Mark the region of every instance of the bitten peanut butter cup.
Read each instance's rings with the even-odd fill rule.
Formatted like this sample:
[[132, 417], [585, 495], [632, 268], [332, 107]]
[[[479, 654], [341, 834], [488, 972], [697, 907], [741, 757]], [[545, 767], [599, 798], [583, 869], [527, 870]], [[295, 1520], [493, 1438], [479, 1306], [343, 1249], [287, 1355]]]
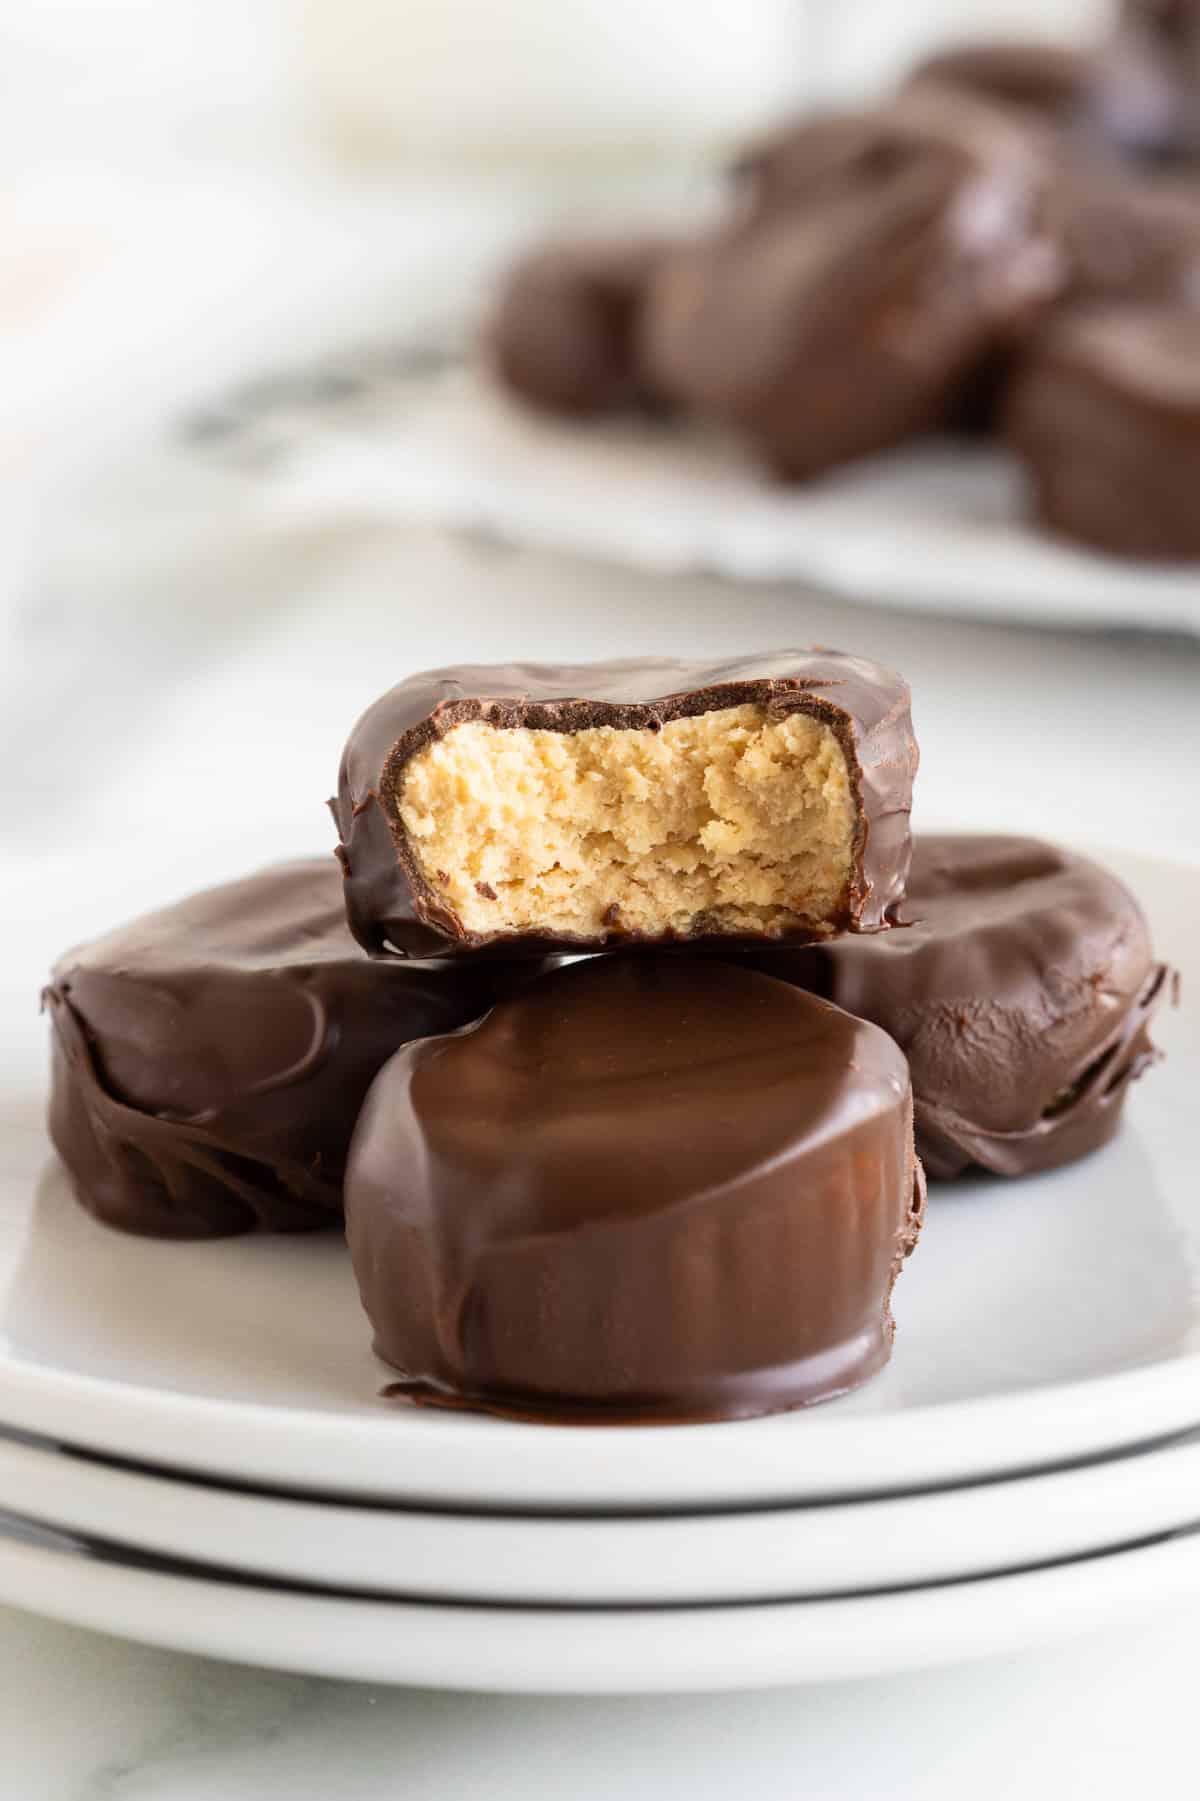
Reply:
[[902, 896], [909, 857], [909, 810], [917, 757], [905, 682], [877, 665], [834, 651], [785, 651], [726, 663], [628, 662], [452, 668], [414, 676], [379, 700], [356, 725], [344, 754], [335, 803], [350, 927], [370, 953], [434, 956], [487, 948], [594, 948], [636, 943], [800, 939], [885, 928]]

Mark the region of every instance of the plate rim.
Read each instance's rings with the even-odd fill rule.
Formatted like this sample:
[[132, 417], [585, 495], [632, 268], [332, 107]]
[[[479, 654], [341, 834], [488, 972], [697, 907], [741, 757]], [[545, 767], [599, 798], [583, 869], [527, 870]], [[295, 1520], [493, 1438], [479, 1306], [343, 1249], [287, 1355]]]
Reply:
[[[985, 540], [953, 578], [930, 585], [927, 553], [972, 543], [981, 521], [952, 511], [931, 522], [918, 510], [915, 535], [892, 521], [888, 538], [863, 542], [855, 526], [854, 484], [896, 464], [918, 473], [934, 454], [996, 465], [995, 484], [1022, 480], [1019, 466], [999, 447], [934, 434], [859, 460], [787, 495], [791, 518], [779, 523], [772, 516], [781, 499], [733, 443], [711, 426], [676, 438], [686, 460], [669, 460], [635, 420], [606, 421], [588, 430], [521, 406], [494, 383], [474, 356], [468, 356], [424, 386], [424, 405], [452, 409], [450, 441], [436, 419], [432, 435], [427, 412], [379, 451], [371, 432], [317, 433], [266, 486], [261, 506], [273, 523], [287, 530], [318, 514], [423, 521], [460, 536], [483, 532], [515, 545], [601, 560], [619, 568], [681, 576], [714, 570], [725, 579], [745, 583], [802, 581], [836, 598], [859, 599], [865, 592], [878, 607], [984, 621], [1099, 631], [1130, 628], [1190, 637], [1200, 635], [1200, 610], [1190, 590], [1200, 572], [1197, 560], [1154, 561], [1110, 555], [1044, 528], [1030, 515], [1009, 521], [1019, 555], [1038, 559], [1025, 584], [987, 579], [995, 548], [986, 535], [996, 524], [984, 517]], [[634, 510], [623, 490], [617, 504], [661, 523], [615, 531], [601, 523], [607, 509], [581, 509], [575, 492], [530, 502], [540, 483], [511, 475], [514, 453], [526, 476], [551, 460], [572, 465], [572, 478], [583, 483], [589, 454], [610, 445], [634, 452], [641, 488], [653, 505]], [[712, 471], [692, 472], [687, 452], [711, 455], [708, 446], [721, 446], [719, 473], [746, 480], [746, 492], [727, 496], [715, 512], [704, 508]], [[486, 434], [481, 445], [460, 442], [463, 405]], [[787, 536], [788, 526], [808, 515], [807, 536]], [[653, 452], [653, 477], [646, 480], [641, 459]], [[668, 497], [666, 537], [661, 526], [664, 492]], [[683, 513], [673, 502], [686, 486]]]
[[493, 1515], [370, 1506], [241, 1490], [62, 1453], [54, 1444], [0, 1440], [0, 1511], [96, 1543], [201, 1566], [216, 1579], [227, 1576], [431, 1602], [624, 1607], [810, 1599], [944, 1582], [1105, 1551], [1200, 1522], [1200, 1432], [1181, 1440], [1070, 1468], [904, 1496], [717, 1514], [593, 1516]]
[[1200, 1590], [1200, 1529], [1015, 1573], [913, 1588], [892, 1595], [702, 1607], [585, 1610], [432, 1604], [305, 1594], [253, 1581], [224, 1582], [97, 1558], [68, 1546], [51, 1548], [0, 1531], [0, 1601], [43, 1616], [167, 1649], [337, 1679], [510, 1693], [601, 1694], [729, 1690], [838, 1680], [960, 1661], [1078, 1635], [1120, 1619], [1180, 1605]]

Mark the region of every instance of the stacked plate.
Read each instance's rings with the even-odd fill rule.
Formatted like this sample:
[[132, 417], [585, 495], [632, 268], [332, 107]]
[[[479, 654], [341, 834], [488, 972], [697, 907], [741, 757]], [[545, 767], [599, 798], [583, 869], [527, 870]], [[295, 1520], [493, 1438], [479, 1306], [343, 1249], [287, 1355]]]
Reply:
[[548, 1691], [716, 1688], [867, 1674], [1025, 1644], [1200, 1589], [1200, 1202], [1192, 1119], [1200, 1078], [1200, 969], [1192, 923], [1200, 910], [1200, 869], [1109, 856], [1146, 905], [1160, 953], [1184, 970], [1183, 1002], [1159, 1027], [1167, 1063], [1132, 1094], [1125, 1130], [1113, 1146], [1076, 1167], [1024, 1182], [972, 1181], [933, 1191], [926, 1235], [897, 1292], [900, 1331], [891, 1369], [856, 1396], [810, 1412], [743, 1424], [677, 1428], [551, 1428], [413, 1410], [384, 1398], [343, 1248], [334, 1240], [231, 1241], [185, 1246], [126, 1239], [101, 1228], [74, 1206], [41, 1134], [38, 1096], [12, 1098], [0, 1254], [0, 1600], [157, 1643], [281, 1667], [375, 1680]]

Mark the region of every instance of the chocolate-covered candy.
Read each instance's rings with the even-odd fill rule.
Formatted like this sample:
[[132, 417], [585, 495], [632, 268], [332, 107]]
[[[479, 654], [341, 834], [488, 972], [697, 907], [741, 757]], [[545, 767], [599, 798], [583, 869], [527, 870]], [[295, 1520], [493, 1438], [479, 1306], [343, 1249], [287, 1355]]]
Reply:
[[[1114, 159], [1062, 145], [1053, 161], [1044, 217], [1048, 230], [1060, 249], [1066, 274], [1061, 306], [1144, 305], [1200, 309], [1200, 192], [1184, 180], [1121, 167]], [[956, 391], [947, 424], [975, 434], [1001, 427], [1008, 389], [1020, 362], [1024, 341], [1004, 345], [969, 372]]]
[[1005, 428], [1008, 440], [1027, 466], [1037, 518], [1052, 530], [1118, 556], [1171, 559], [1200, 557], [1200, 311], [1163, 309], [1113, 309], [1064, 315], [1037, 337], [1024, 354], [1006, 399]]
[[969, 95], [918, 86], [873, 107], [830, 110], [785, 121], [745, 146], [732, 167], [743, 209], [757, 215], [824, 206], [843, 199], [859, 197], [932, 164], [968, 175], [1004, 174], [1035, 195], [1047, 173], [1045, 144], [1018, 119]]
[[1106, 1143], [1118, 1127], [1125, 1091], [1155, 1056], [1147, 1031], [1166, 987], [1166, 971], [1155, 963], [1143, 914], [1126, 888], [1099, 865], [1035, 839], [1002, 836], [932, 835], [916, 838], [903, 917], [913, 922], [877, 940], [847, 940], [755, 960], [755, 966], [817, 992], [889, 1032], [907, 1055], [913, 1083], [917, 1148], [930, 1177], [953, 1177], [972, 1164], [1011, 1177], [1068, 1163]]
[[1158, 156], [1174, 147], [1181, 127], [1179, 87], [1166, 64], [1141, 33], [1127, 32], [1103, 44], [1084, 49], [1033, 42], [968, 43], [939, 52], [918, 65], [910, 79], [915, 88], [938, 87], [960, 90], [1025, 114], [1037, 122], [1136, 155]]
[[1200, 4], [1195, 0], [1125, 0], [1114, 41], [1118, 47], [1128, 47], [1136, 57], [1154, 64], [1170, 85], [1171, 106], [1159, 143], [1152, 146], [1163, 158], [1188, 162], [1200, 155]]
[[912, 1150], [911, 1103], [905, 1058], [883, 1032], [781, 982], [709, 958], [593, 958], [543, 978], [471, 1029], [404, 1048], [373, 1083], [354, 1137], [347, 1177], [347, 1230], [355, 1270], [379, 1354], [403, 1373], [397, 1388], [419, 1400], [576, 1421], [729, 1418], [799, 1406], [847, 1391], [883, 1366], [892, 1342], [889, 1291], [918, 1231], [924, 1186]]
[[1066, 299], [1073, 304], [1131, 303], [1200, 308], [1200, 191], [1184, 180], [1124, 170], [1105, 159], [1064, 153], [1058, 160], [1049, 200], [1051, 225], [1068, 265]]
[[656, 400], [637, 353], [637, 322], [649, 275], [663, 247], [656, 238], [548, 244], [524, 258], [510, 271], [501, 289], [487, 339], [492, 362], [503, 382], [524, 401], [553, 412], [582, 416], [653, 407]]
[[219, 1236], [259, 1228], [295, 1232], [340, 1222], [343, 1165], [356, 1115], [372, 1077], [399, 1045], [420, 1034], [448, 1031], [480, 1014], [506, 985], [504, 966], [380, 968], [363, 957], [346, 930], [338, 867], [327, 858], [278, 865], [144, 917], [60, 958], [44, 996], [54, 1030], [50, 1132], [83, 1206], [107, 1223], [132, 1232], [175, 1238]]
[[646, 363], [665, 392], [680, 404], [739, 431], [780, 478], [800, 480], [937, 426], [952, 408], [957, 385], [984, 359], [1036, 319], [1061, 288], [1064, 266], [1043, 220], [1046, 168], [1023, 134], [989, 111], [932, 94], [862, 114], [815, 122], [760, 148], [742, 167], [750, 208], [732, 227], [663, 256], [651, 280], [641, 328]]
[[672, 941], [801, 938], [884, 927], [902, 895], [909, 854], [908, 818], [917, 756], [903, 679], [864, 660], [829, 651], [789, 651], [721, 663], [680, 663], [656, 659], [593, 664], [450, 668], [412, 677], [385, 695], [358, 721], [344, 753], [336, 802], [350, 928], [371, 953], [432, 956], [494, 945], [534, 948]]
[[1143, 28], [1159, 43], [1170, 51], [1190, 74], [1200, 78], [1200, 3], [1196, 0], [1124, 0], [1122, 8], [1122, 22]]
[[966, 371], [950, 395], [942, 422], [945, 431], [969, 438], [981, 438], [995, 434], [1002, 412], [1004, 397], [1013, 366], [1014, 346], [1006, 345], [998, 347]]

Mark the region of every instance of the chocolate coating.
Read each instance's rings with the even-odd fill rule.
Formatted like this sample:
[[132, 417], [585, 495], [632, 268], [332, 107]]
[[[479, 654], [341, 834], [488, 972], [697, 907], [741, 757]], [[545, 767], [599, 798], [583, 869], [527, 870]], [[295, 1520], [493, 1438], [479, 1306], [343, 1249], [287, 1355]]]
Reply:
[[[1200, 305], [1200, 194], [1181, 180], [1123, 168], [1111, 158], [1062, 145], [1053, 158], [1043, 217], [1050, 234], [1059, 247], [1066, 273], [1062, 307], [1147, 304], [1193, 309]], [[1020, 342], [1008, 342], [970, 370], [956, 389], [947, 424], [973, 434], [1000, 430], [1008, 391], [1029, 335]]]
[[400, 1044], [422, 1034], [449, 1030], [480, 1014], [516, 975], [501, 966], [380, 968], [362, 957], [346, 929], [337, 867], [325, 858], [276, 866], [144, 917], [60, 958], [43, 998], [53, 1025], [53, 1078], [49, 1117], [51, 1135], [82, 1204], [104, 1222], [128, 1231], [169, 1238], [209, 1237], [261, 1229], [299, 1231], [339, 1223], [345, 1154], [361, 1102], [375, 1073]]
[[1070, 303], [1131, 303], [1200, 308], [1200, 195], [1193, 185], [1178, 179], [1126, 171], [1103, 158], [1065, 154], [1059, 157], [1049, 199], [1052, 228], [1069, 265], [1066, 298]]
[[654, 407], [656, 398], [637, 354], [637, 322], [649, 275], [663, 247], [657, 239], [633, 238], [621, 241], [564, 243], [545, 246], [516, 263], [502, 285], [488, 335], [488, 348], [498, 376], [519, 398], [544, 410], [580, 417]]
[[1154, 62], [1171, 86], [1172, 105], [1167, 127], [1155, 149], [1166, 159], [1190, 163], [1200, 152], [1200, 7], [1195, 0], [1125, 0], [1115, 39], [1117, 47], [1130, 46], [1135, 56]]
[[931, 163], [965, 174], [1007, 174], [1027, 189], [1036, 190], [1045, 177], [1046, 146], [1024, 123], [974, 96], [933, 88], [916, 87], [875, 106], [802, 115], [759, 136], [744, 149], [732, 168], [743, 203], [756, 215], [820, 206], [872, 192]]
[[890, 1288], [919, 1231], [924, 1185], [912, 1150], [909, 1083], [903, 1056], [882, 1032], [780, 982], [711, 959], [595, 957], [545, 977], [471, 1029], [404, 1048], [372, 1085], [352, 1145], [346, 1185], [348, 1242], [379, 1355], [404, 1373], [396, 1389], [417, 1399], [568, 1421], [733, 1418], [804, 1405], [844, 1392], [881, 1368], [891, 1349]]
[[967, 371], [951, 393], [942, 424], [947, 432], [974, 439], [991, 436], [996, 432], [1002, 413], [1004, 398], [1013, 367], [1014, 346], [1007, 345], [997, 348]]
[[[1062, 144], [1053, 157], [1043, 216], [1049, 233], [1059, 247], [1066, 276], [1061, 306], [1146, 305], [1195, 309], [1200, 305], [1200, 192], [1181, 179], [1124, 168], [1115, 159]], [[1001, 430], [1008, 391], [1029, 335], [1020, 342], [1007, 343], [969, 371], [956, 390], [947, 424], [972, 434]]]
[[1128, 31], [1095, 48], [1078, 49], [1039, 42], [972, 43], [939, 52], [917, 66], [910, 79], [915, 87], [939, 86], [960, 90], [1030, 116], [1033, 120], [1136, 156], [1159, 156], [1174, 148], [1181, 128], [1179, 87], [1166, 63], [1143, 33]]
[[818, 993], [886, 1030], [906, 1053], [913, 1081], [917, 1150], [930, 1177], [952, 1177], [973, 1164], [1009, 1177], [1065, 1165], [1105, 1144], [1116, 1131], [1126, 1090], [1156, 1056], [1147, 1033], [1165, 991], [1167, 971], [1154, 962], [1145, 920], [1133, 896], [1100, 865], [1037, 840], [1017, 837], [934, 835], [916, 838], [903, 917], [914, 922], [881, 938], [843, 941], [753, 958], [754, 966]]
[[742, 432], [778, 476], [799, 481], [937, 426], [952, 408], [956, 389], [975, 366], [1037, 319], [1063, 286], [1064, 263], [1043, 222], [1046, 167], [1024, 134], [987, 108], [931, 93], [871, 111], [819, 120], [769, 139], [741, 165], [750, 200], [748, 215], [723, 232], [664, 256], [652, 278], [643, 318], [644, 358], [661, 386], [675, 401]]
[[462, 666], [415, 675], [383, 696], [357, 722], [342, 757], [337, 798], [330, 803], [338, 826], [348, 922], [355, 937], [371, 954], [433, 957], [498, 944], [531, 952], [630, 943], [630, 935], [616, 927], [593, 938], [469, 934], [423, 876], [400, 817], [396, 785], [406, 762], [423, 747], [464, 721], [566, 732], [597, 726], [656, 731], [672, 720], [748, 703], [762, 704], [780, 717], [797, 711], [822, 721], [835, 733], [844, 752], [860, 821], [842, 927], [854, 931], [874, 931], [888, 924], [904, 890], [910, 850], [909, 815], [917, 758], [906, 683], [892, 672], [840, 652], [795, 650], [720, 663], [644, 659], [580, 665]]
[[1200, 559], [1200, 312], [1185, 310], [1115, 309], [1065, 315], [1037, 337], [1023, 357], [1008, 394], [1005, 428], [1009, 441], [1026, 465], [1032, 484], [1037, 517], [1047, 528], [1113, 554], [1143, 558]]
[[1176, 54], [1190, 71], [1200, 77], [1200, 4], [1195, 0], [1124, 0], [1122, 14], [1124, 22], [1138, 25], [1149, 31], [1157, 41]]

